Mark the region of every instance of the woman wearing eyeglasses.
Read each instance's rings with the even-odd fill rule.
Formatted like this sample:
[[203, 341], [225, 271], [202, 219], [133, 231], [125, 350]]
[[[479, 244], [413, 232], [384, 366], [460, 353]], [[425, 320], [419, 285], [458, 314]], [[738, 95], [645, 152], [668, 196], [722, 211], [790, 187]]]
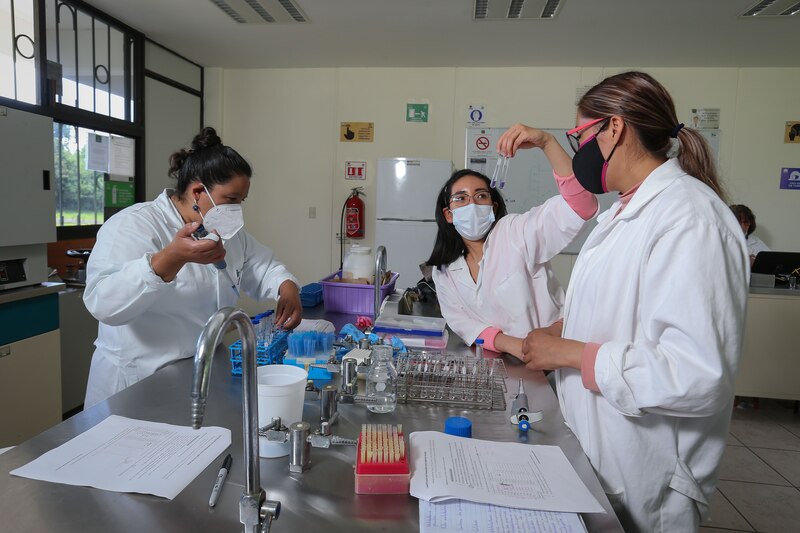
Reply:
[[484, 174], [468, 169], [455, 172], [446, 183], [438, 196], [435, 215], [438, 227], [436, 242], [428, 263], [433, 267], [433, 276], [442, 313], [450, 328], [470, 346], [480, 337], [487, 349], [522, 357], [522, 340], [532, 329], [549, 325], [560, 317], [565, 294], [547, 263], [571, 242], [584, 225], [597, 211], [597, 200], [571, 176], [570, 160], [550, 133], [528, 128], [531, 139], [526, 147], [537, 147], [543, 150], [555, 170], [555, 178], [561, 194], [522, 214], [508, 214], [502, 197]]
[[706, 512], [717, 481], [719, 463], [726, 444], [744, 325], [749, 259], [742, 230], [724, 200], [707, 144], [698, 132], [679, 123], [671, 96], [654, 78], [638, 71], [611, 76], [588, 91], [579, 102], [576, 126], [570, 133], [578, 143], [572, 166], [577, 179], [591, 192], [620, 192], [619, 200], [598, 218], [598, 224], [585, 243], [574, 266], [566, 298], [563, 322], [527, 335], [523, 358], [531, 369], [556, 369], [557, 392], [564, 418], [581, 443], [626, 531], [666, 532], [695, 531]]

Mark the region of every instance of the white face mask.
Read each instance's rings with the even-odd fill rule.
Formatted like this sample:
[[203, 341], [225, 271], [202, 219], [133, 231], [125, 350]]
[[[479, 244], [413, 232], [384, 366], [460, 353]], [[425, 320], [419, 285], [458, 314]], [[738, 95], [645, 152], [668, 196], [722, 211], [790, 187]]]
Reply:
[[213, 207], [204, 215], [200, 212], [203, 224], [208, 232], [215, 230], [223, 240], [230, 240], [244, 225], [242, 208], [240, 204], [226, 204], [216, 205], [207, 188], [204, 187], [213, 205]]
[[472, 203], [465, 206], [457, 208], [451, 211], [453, 218], [453, 223], [457, 231], [464, 239], [472, 241], [478, 241], [482, 239], [487, 235], [495, 220], [493, 205], [480, 205]]

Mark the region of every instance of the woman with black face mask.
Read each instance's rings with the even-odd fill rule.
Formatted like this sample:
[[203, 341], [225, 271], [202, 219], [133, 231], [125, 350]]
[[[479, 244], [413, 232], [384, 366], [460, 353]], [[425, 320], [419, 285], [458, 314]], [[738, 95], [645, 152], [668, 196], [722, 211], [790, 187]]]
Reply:
[[[507, 214], [502, 195], [490, 186], [490, 180], [479, 172], [467, 169], [455, 172], [445, 184], [438, 195], [435, 215], [438, 227], [436, 242], [428, 264], [434, 267], [432, 274], [442, 312], [450, 328], [469, 345], [482, 338], [486, 349], [522, 357], [522, 341], [531, 329], [549, 325], [560, 317], [565, 294], [550, 268], [549, 261], [566, 247], [597, 211], [597, 200], [571, 176], [570, 160], [550, 133], [527, 127], [530, 139], [527, 147], [541, 148], [556, 170], [554, 178], [561, 194], [524, 213]], [[518, 124], [513, 130], [527, 128]]]
[[609, 77], [588, 91], [579, 102], [575, 128], [568, 133], [575, 155], [571, 164], [576, 177], [590, 192], [617, 191], [620, 199], [601, 215], [578, 256], [567, 291], [563, 322], [528, 334], [523, 345], [523, 359], [531, 369], [556, 369], [557, 392], [564, 418], [581, 443], [626, 531], [666, 532], [695, 531], [707, 513], [709, 501], [715, 489], [720, 460], [726, 444], [743, 333], [749, 269], [749, 258], [742, 229], [725, 203], [707, 144], [698, 132], [678, 122], [672, 98], [663, 86], [644, 72], [629, 72]]

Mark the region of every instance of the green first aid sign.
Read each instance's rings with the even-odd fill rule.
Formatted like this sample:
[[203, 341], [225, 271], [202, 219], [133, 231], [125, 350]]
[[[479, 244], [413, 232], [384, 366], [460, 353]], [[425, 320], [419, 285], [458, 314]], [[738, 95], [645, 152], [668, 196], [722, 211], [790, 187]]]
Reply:
[[406, 118], [406, 122], [421, 122], [428, 123], [428, 114], [429, 104], [415, 104], [409, 103], [407, 105]]
[[126, 207], [134, 204], [134, 184], [132, 183], [112, 181], [105, 181], [105, 207]]

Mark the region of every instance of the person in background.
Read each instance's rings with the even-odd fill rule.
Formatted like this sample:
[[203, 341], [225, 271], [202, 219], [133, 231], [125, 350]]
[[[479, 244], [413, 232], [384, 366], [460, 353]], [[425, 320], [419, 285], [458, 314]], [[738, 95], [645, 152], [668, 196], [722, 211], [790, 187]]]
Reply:
[[451, 329], [469, 345], [482, 338], [486, 349], [522, 357], [522, 340], [531, 330], [551, 323], [559, 318], [564, 300], [564, 292], [550, 268], [549, 261], [572, 241], [587, 221], [597, 213], [596, 197], [583, 189], [571, 174], [570, 159], [550, 133], [518, 124], [505, 133], [501, 139], [513, 139], [517, 147], [543, 149], [555, 171], [555, 178], [561, 194], [522, 214], [508, 214], [504, 200], [485, 175], [470, 169], [459, 170], [448, 179], [437, 198], [435, 215], [438, 227], [434, 248], [427, 263], [433, 267], [433, 279], [442, 313]]
[[759, 238], [752, 233], [757, 229], [755, 215], [746, 205], [736, 204], [730, 206], [740, 225], [746, 236], [746, 241], [748, 250], [750, 257], [750, 264], [753, 264], [758, 253], [765, 251], [770, 251], [770, 248]]
[[749, 256], [742, 231], [724, 200], [709, 148], [700, 133], [678, 122], [670, 93], [652, 77], [641, 72], [627, 72], [607, 78], [588, 91], [579, 102], [575, 128], [567, 133], [575, 153], [571, 164], [576, 177], [590, 192], [619, 191], [619, 200], [601, 215], [579, 254], [571, 276], [562, 323], [531, 332], [524, 341], [523, 357], [530, 369], [556, 369], [557, 394], [566, 423], [577, 436], [626, 532], [694, 532], [706, 515], [717, 481], [720, 462], [726, 444], [743, 335], [748, 286]]
[[[206, 127], [195, 137], [189, 150], [181, 149], [170, 156], [170, 176], [177, 180], [176, 189], [165, 189], [154, 201], [133, 205], [110, 217], [100, 229], [87, 266], [87, 283], [83, 299], [88, 310], [100, 322], [91, 365], [84, 407], [88, 408], [144, 378], [171, 362], [194, 355], [197, 340], [208, 318], [219, 309], [236, 304], [240, 289], [254, 299], [278, 298], [275, 323], [288, 328], [297, 327], [302, 317], [297, 281], [267, 247], [263, 246], [244, 230], [241, 206], [250, 188], [251, 167], [233, 148], [223, 145], [213, 128]], [[212, 238], [196, 240], [193, 236], [203, 222]]]

